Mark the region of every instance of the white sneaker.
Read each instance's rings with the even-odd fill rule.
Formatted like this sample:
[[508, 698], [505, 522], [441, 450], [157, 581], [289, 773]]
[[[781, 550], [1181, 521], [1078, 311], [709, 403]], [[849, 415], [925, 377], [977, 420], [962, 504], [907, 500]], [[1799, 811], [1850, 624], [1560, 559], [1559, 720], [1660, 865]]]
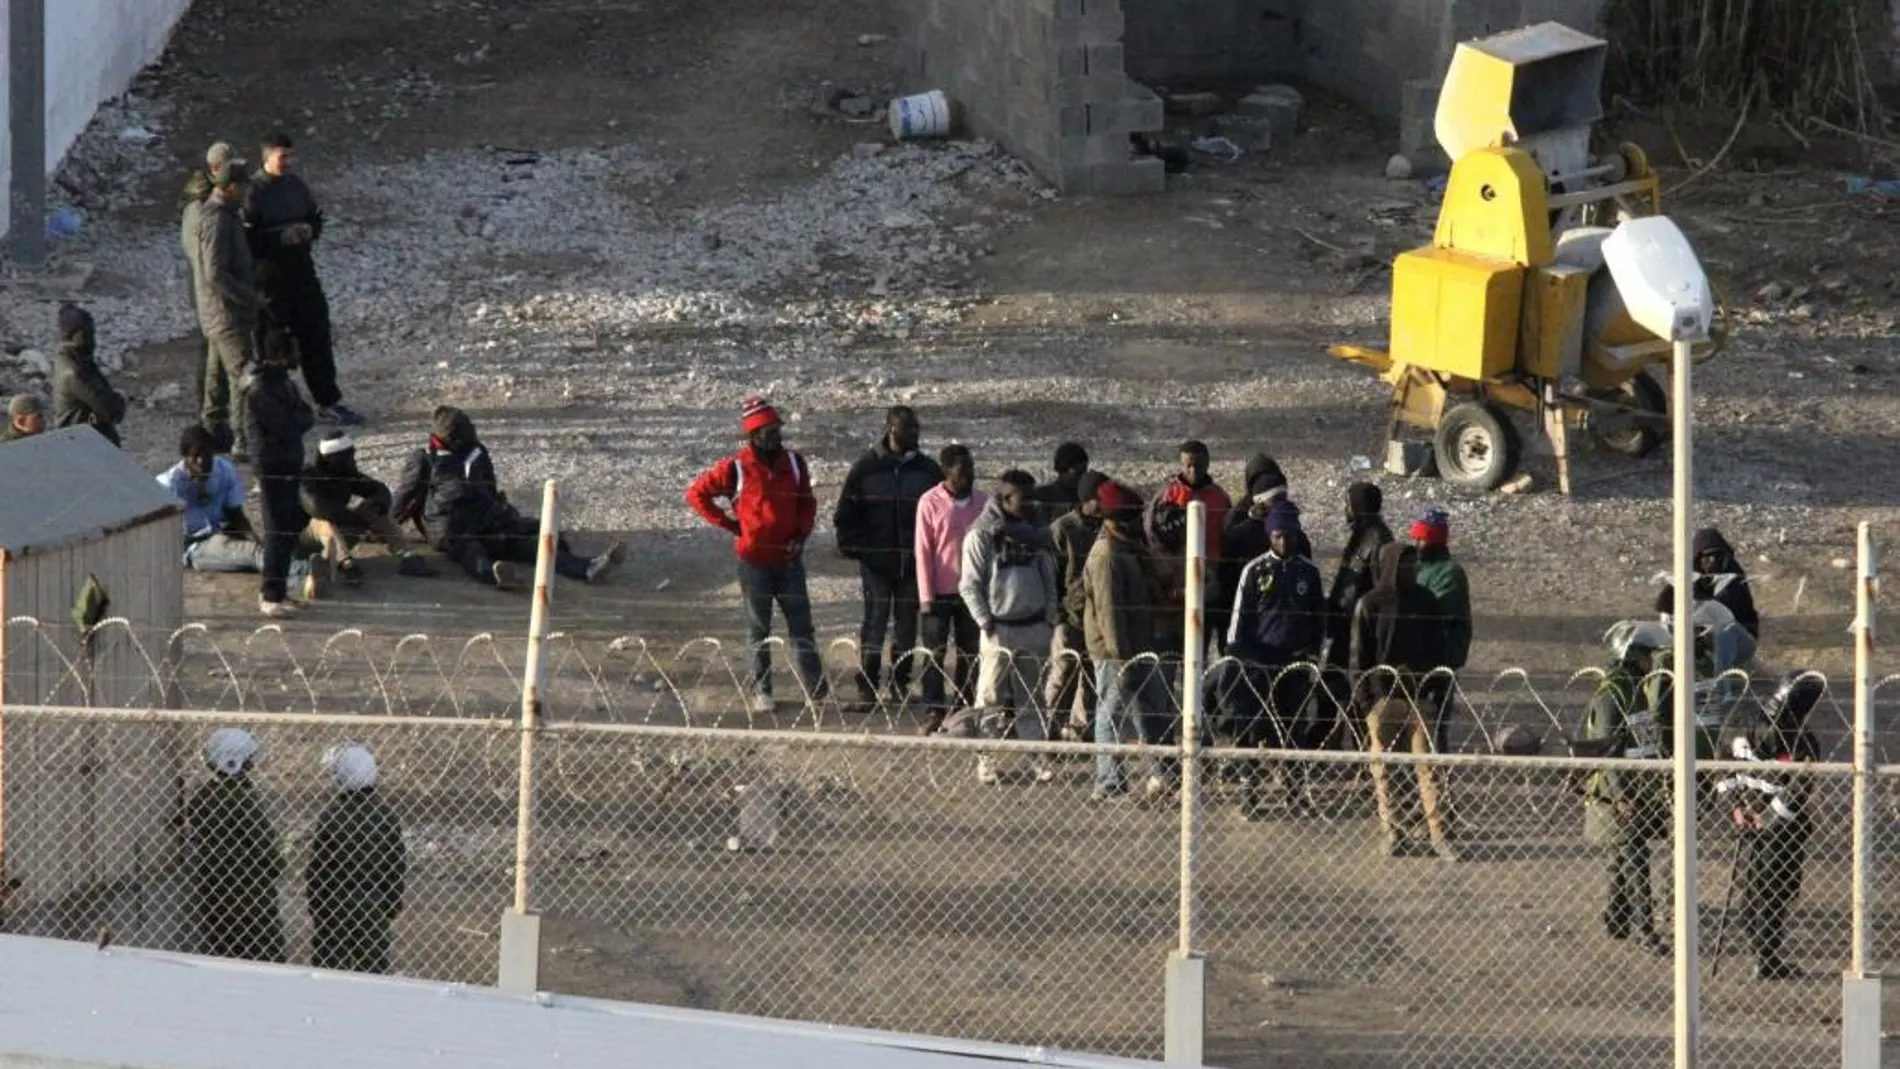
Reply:
[[606, 578], [620, 565], [625, 555], [625, 545], [620, 542], [616, 542], [603, 553], [595, 557], [589, 562], [586, 578], [588, 582], [594, 582]]
[[985, 785], [996, 785], [999, 781], [999, 777], [994, 765], [994, 761], [989, 755], [980, 755], [978, 759], [976, 777], [979, 783]]
[[260, 599], [259, 605], [261, 613], [267, 617], [279, 619], [293, 617], [297, 612], [297, 606], [292, 602], [286, 600], [272, 601]]
[[760, 693], [755, 693], [748, 700], [748, 709], [752, 714], [761, 715], [773, 713], [776, 708], [776, 703], [770, 694]]
[[1044, 783], [1052, 781], [1055, 777], [1056, 773], [1047, 758], [1040, 756], [1031, 758], [1029, 765], [1032, 777], [1035, 782]]
[[1171, 792], [1171, 783], [1165, 778], [1158, 775], [1150, 775], [1145, 784], [1147, 797], [1152, 800], [1163, 798]]

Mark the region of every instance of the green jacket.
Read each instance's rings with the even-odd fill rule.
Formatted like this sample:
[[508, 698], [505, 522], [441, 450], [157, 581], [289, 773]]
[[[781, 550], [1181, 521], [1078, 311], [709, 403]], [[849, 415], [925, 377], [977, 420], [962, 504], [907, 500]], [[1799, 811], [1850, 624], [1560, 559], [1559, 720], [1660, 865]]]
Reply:
[[285, 961], [285, 937], [278, 907], [278, 882], [284, 870], [279, 838], [251, 779], [218, 775], [195, 790], [185, 810], [191, 888], [188, 907], [196, 939], [193, 948], [197, 954], [271, 962]]
[[[1587, 705], [1580, 738], [1588, 750], [1604, 758], [1658, 758], [1667, 751], [1666, 724], [1659, 722], [1643, 699], [1644, 683], [1625, 665], [1611, 666]], [[1619, 770], [1595, 770], [1584, 778], [1585, 838], [1602, 845], [1633, 833], [1660, 834], [1668, 814], [1670, 785], [1665, 775], [1646, 773], [1633, 774]]]
[[1421, 552], [1417, 575], [1418, 584], [1436, 598], [1443, 623], [1443, 655], [1446, 667], [1459, 670], [1466, 664], [1473, 635], [1470, 590], [1465, 570], [1446, 552], [1439, 551], [1431, 555]]
[[340, 924], [362, 926], [387, 923], [402, 912], [406, 890], [407, 860], [401, 827], [396, 815], [372, 788], [337, 793], [328, 803], [317, 824], [304, 877], [312, 919], [318, 925]]
[[[1704, 644], [1697, 643], [1695, 672], [1697, 678], [1695, 747], [1697, 760], [1715, 760], [1716, 743], [1721, 730], [1726, 706], [1732, 703], [1732, 698], [1717, 692], [1730, 690], [1729, 686], [1716, 684], [1713, 657]], [[1664, 735], [1672, 735], [1674, 724], [1672, 650], [1658, 650], [1654, 658], [1654, 670], [1642, 685], [1648, 707], [1654, 711]], [[1667, 757], [1672, 754], [1666, 744], [1662, 756]]]

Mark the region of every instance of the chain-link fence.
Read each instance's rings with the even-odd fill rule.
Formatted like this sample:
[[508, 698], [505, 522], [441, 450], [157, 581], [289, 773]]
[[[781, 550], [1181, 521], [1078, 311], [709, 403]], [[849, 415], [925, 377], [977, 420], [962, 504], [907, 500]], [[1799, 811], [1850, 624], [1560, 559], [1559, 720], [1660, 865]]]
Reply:
[[[661, 650], [633, 639], [597, 636], [551, 640], [535, 762], [531, 908], [543, 915], [541, 984], [548, 990], [1129, 1055], [1161, 1053], [1164, 961], [1176, 945], [1181, 889], [1180, 670], [1110, 674], [1138, 716], [1113, 720], [1116, 744], [1034, 741], [1041, 723], [962, 715], [939, 725], [914, 697], [857, 706], [810, 690], [763, 712], [749, 700], [750, 653], [707, 640]], [[1426, 691], [1445, 724], [1365, 717], [1351, 681], [1305, 666], [1247, 672], [1216, 663], [1201, 688], [1211, 732], [1200, 765], [1196, 949], [1208, 955], [1208, 1060], [1224, 1065], [1609, 1065], [1662, 1061], [1671, 1041], [1668, 767], [1588, 755], [1584, 713], [1602, 676], [1536, 677], [1520, 672]], [[92, 635], [140, 651], [152, 695], [195, 712], [87, 708], [88, 650], [59, 629], [16, 620], [8, 629], [9, 703], [0, 719], [0, 857], [15, 880], [5, 930], [370, 969], [454, 982], [495, 983], [499, 919], [514, 897], [521, 643], [345, 633], [316, 639], [267, 628], [245, 637]], [[1710, 1066], [1837, 1065], [1851, 882], [1847, 709], [1832, 691], [1808, 715], [1820, 763], [1713, 765], [1699, 801], [1704, 1044]], [[1757, 727], [1774, 682], [1731, 676], [1701, 701], [1729, 733]], [[220, 791], [212, 734], [235, 726], [262, 743], [242, 798]], [[1900, 768], [1879, 779], [1876, 865], [1900, 848]], [[381, 809], [350, 798], [350, 762], [323, 757], [346, 742], [374, 753]], [[37, 692], [12, 684], [22, 643], [60, 652]], [[1874, 880], [1875, 965], [1900, 939], [1889, 892]], [[1020, 681], [1022, 694], [1046, 694], [1047, 669]]]

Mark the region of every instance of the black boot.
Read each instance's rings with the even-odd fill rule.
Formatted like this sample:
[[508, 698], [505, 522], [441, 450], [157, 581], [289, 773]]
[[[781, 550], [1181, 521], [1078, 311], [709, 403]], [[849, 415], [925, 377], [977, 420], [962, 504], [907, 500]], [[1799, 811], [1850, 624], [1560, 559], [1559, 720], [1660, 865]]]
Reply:
[[1763, 981], [1776, 981], [1798, 979], [1801, 974], [1797, 968], [1778, 956], [1757, 958], [1754, 968], [1754, 978]]
[[859, 702], [868, 707], [876, 706], [878, 699], [878, 686], [882, 676], [880, 655], [876, 653], [864, 653], [860, 659], [860, 671], [855, 679]]

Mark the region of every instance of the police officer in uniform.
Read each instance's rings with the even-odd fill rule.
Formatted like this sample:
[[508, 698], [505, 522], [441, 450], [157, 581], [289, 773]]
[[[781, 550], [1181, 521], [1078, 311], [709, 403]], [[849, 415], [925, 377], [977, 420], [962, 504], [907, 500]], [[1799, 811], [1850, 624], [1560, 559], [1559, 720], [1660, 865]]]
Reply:
[[[1601, 920], [1611, 939], [1629, 940], [1659, 956], [1668, 956], [1669, 947], [1652, 926], [1651, 842], [1667, 835], [1670, 811], [1670, 784], [1664, 775], [1606, 770], [1591, 771], [1584, 782], [1585, 839], [1605, 851], [1608, 900]], [[1572, 746], [1577, 756], [1650, 759], [1665, 756], [1668, 741], [1654, 708], [1644, 697], [1644, 680], [1654, 671], [1656, 653], [1670, 646], [1670, 632], [1657, 622], [1626, 621], [1613, 626], [1605, 636], [1613, 658], [1587, 708], [1580, 739]]]
[[1819, 761], [1819, 745], [1804, 721], [1826, 691], [1826, 681], [1816, 673], [1789, 674], [1764, 707], [1764, 722], [1729, 739], [1729, 755], [1733, 759], [1762, 762], [1763, 770], [1727, 776], [1715, 788], [1741, 838], [1735, 878], [1740, 904], [1737, 918], [1755, 956], [1754, 976], [1761, 980], [1791, 979], [1801, 975], [1782, 955], [1788, 911], [1800, 894], [1807, 843], [1813, 827], [1806, 809], [1812, 778], [1795, 769], [1799, 763]]

